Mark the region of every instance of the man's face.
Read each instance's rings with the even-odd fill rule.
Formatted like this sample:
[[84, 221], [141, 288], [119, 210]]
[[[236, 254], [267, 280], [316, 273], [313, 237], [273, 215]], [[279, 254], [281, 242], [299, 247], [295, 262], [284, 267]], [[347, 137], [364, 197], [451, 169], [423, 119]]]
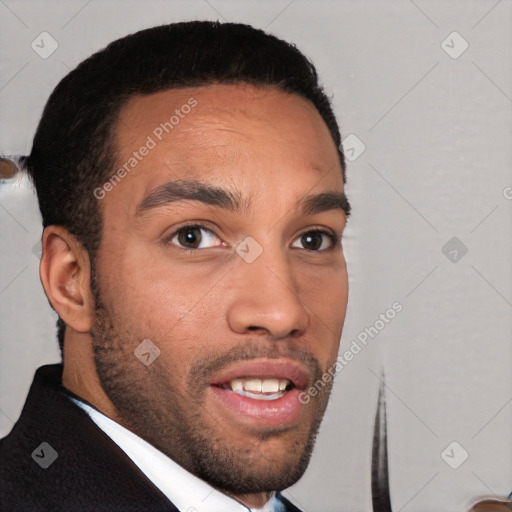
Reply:
[[[347, 220], [338, 196], [343, 193], [342, 175], [335, 145], [317, 110], [303, 98], [275, 90], [238, 85], [218, 85], [167, 91], [132, 99], [122, 110], [116, 133], [120, 167], [138, 152], [137, 163], [102, 200], [103, 234], [97, 261], [98, 304], [93, 336], [96, 364], [101, 383], [126, 426], [192, 472], [228, 492], [242, 494], [281, 489], [293, 484], [304, 473], [332, 384], [320, 381], [336, 359], [348, 298], [347, 270], [341, 245], [330, 238], [341, 235]], [[133, 353], [144, 340], [150, 340], [161, 354], [147, 366]], [[318, 381], [319, 393], [303, 405], [298, 395]], [[167, 133], [160, 127], [179, 109], [179, 119]], [[216, 188], [199, 194], [201, 186]]]

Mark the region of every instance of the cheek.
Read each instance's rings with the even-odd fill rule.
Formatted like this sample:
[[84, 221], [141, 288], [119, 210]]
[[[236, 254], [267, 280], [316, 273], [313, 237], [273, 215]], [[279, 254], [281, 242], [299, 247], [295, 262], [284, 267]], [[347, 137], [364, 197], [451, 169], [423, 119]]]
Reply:
[[133, 332], [144, 338], [149, 338], [162, 348], [162, 362], [174, 366], [184, 367], [200, 353], [206, 354], [213, 349], [212, 339], [222, 339], [226, 337], [220, 333], [226, 299], [220, 291], [220, 286], [214, 287], [208, 279], [193, 272], [184, 272], [183, 269], [171, 270], [167, 267], [158, 267], [156, 263], [135, 275], [124, 287], [118, 286], [113, 297], [118, 318], [125, 317]]
[[336, 359], [337, 356], [347, 309], [348, 299], [348, 281], [346, 269], [343, 270], [322, 281], [322, 285], [317, 290], [314, 305], [312, 309], [318, 316], [312, 315], [312, 318], [318, 322], [318, 331], [325, 334], [323, 346], [322, 362], [325, 362], [325, 367], [330, 367]]
[[326, 323], [331, 331], [336, 332], [340, 331], [344, 320], [348, 299], [348, 280], [346, 267], [341, 265], [334, 269], [314, 269], [300, 274], [300, 287], [299, 296], [306, 306], [315, 314]]
[[158, 325], [166, 324], [168, 327], [187, 315], [208, 291], [208, 285], [198, 275], [188, 272], [166, 260], [148, 256], [144, 257], [135, 257], [125, 257], [116, 264], [111, 266], [106, 277], [106, 293], [115, 305], [117, 313], [123, 313], [131, 315], [131, 319], [140, 323], [147, 322]]
[[306, 272], [301, 270], [298, 274], [300, 286], [298, 292], [299, 297], [309, 314], [310, 322], [305, 338], [306, 344], [302, 347], [312, 355], [318, 362], [323, 372], [334, 365], [337, 358], [348, 299], [348, 282], [346, 269], [342, 266], [339, 270], [311, 268]]
[[219, 265], [193, 264], [181, 261], [172, 261], [166, 252], [154, 247], [144, 248], [128, 239], [122, 247], [118, 244], [115, 251], [105, 245], [99, 281], [103, 301], [111, 307], [115, 317], [124, 329], [131, 332], [135, 336], [157, 340], [161, 343], [172, 347], [173, 351], [185, 350], [188, 345], [185, 341], [194, 338], [196, 342], [202, 343], [201, 336], [205, 337], [205, 345], [211, 338], [221, 318], [225, 299], [220, 292], [223, 283], [218, 283]]
[[348, 302], [348, 296], [349, 292], [348, 287], [348, 277], [345, 269], [337, 275], [327, 286], [328, 292], [331, 298], [327, 305], [330, 317], [336, 327], [336, 331], [341, 337], [341, 333], [345, 319]]

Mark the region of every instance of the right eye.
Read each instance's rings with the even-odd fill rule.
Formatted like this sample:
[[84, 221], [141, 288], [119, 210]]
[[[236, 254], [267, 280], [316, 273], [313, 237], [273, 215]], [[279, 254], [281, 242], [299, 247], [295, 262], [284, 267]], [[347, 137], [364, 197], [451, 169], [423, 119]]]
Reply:
[[[183, 226], [178, 229], [167, 238], [166, 242], [175, 244], [184, 249], [192, 250], [205, 249], [217, 246], [221, 246], [223, 245], [218, 236], [210, 229], [204, 226], [196, 224], [192, 224], [185, 226]], [[216, 245], [213, 243], [217, 238], [221, 243]]]

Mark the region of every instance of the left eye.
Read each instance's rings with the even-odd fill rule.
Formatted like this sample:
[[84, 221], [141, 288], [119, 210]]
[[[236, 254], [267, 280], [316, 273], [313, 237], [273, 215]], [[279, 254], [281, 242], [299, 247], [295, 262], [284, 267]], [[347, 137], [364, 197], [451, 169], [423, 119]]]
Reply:
[[[302, 244], [304, 249], [312, 251], [322, 251], [331, 248], [337, 244], [338, 238], [337, 236], [329, 232], [322, 230], [312, 230], [302, 234], [297, 240]], [[325, 243], [324, 243], [327, 238], [328, 247], [325, 247]], [[297, 247], [294, 243], [291, 247]]]
[[216, 246], [212, 243], [219, 239], [210, 229], [197, 225], [189, 225], [181, 228], [173, 234], [169, 241], [178, 245], [186, 249], [202, 249]]

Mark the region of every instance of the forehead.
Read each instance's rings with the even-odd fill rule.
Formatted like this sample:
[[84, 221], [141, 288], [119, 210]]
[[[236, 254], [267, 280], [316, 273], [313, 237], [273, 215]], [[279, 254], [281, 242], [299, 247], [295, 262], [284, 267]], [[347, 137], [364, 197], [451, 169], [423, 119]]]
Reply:
[[[201, 157], [201, 150], [212, 146], [229, 152], [230, 146], [250, 144], [254, 150], [271, 142], [289, 144], [298, 143], [306, 151], [317, 153], [333, 152], [334, 145], [327, 127], [315, 107], [303, 97], [272, 88], [241, 84], [227, 85], [223, 84], [192, 88], [172, 89], [149, 95], [132, 97], [122, 110], [117, 127], [117, 142], [120, 150], [126, 149], [130, 150], [149, 135], [153, 137], [159, 145], [172, 146], [174, 151]], [[309, 143], [303, 146], [305, 139]], [[296, 146], [295, 151], [302, 149]]]
[[[290, 189], [315, 181], [323, 174], [329, 173], [327, 186], [342, 188], [342, 176], [337, 151], [329, 131], [317, 110], [309, 101], [295, 94], [290, 94], [274, 88], [258, 87], [245, 84], [234, 84], [175, 89], [131, 98], [121, 111], [116, 132], [118, 166], [131, 160], [136, 166], [128, 178], [116, 188], [114, 196], [122, 192], [140, 197], [165, 181], [187, 178], [199, 178], [226, 185], [234, 185], [239, 189], [244, 185], [256, 190], [265, 182], [268, 188], [288, 184]], [[133, 153], [146, 146], [151, 148], [140, 160], [134, 161]]]
[[183, 87], [166, 90], [146, 95], [136, 95], [130, 98], [123, 108], [121, 114], [121, 120], [161, 120], [166, 113], [172, 114], [174, 110], [180, 108], [191, 98], [196, 99], [199, 107], [194, 109], [194, 117], [204, 119], [221, 116], [228, 118], [238, 119], [242, 116], [264, 120], [270, 112], [273, 117], [279, 117], [284, 113], [297, 116], [302, 112], [302, 116], [315, 115], [321, 121], [320, 115], [312, 104], [300, 95], [286, 92], [276, 87], [251, 85], [246, 83], [237, 83], [233, 84], [215, 84], [196, 87]]

